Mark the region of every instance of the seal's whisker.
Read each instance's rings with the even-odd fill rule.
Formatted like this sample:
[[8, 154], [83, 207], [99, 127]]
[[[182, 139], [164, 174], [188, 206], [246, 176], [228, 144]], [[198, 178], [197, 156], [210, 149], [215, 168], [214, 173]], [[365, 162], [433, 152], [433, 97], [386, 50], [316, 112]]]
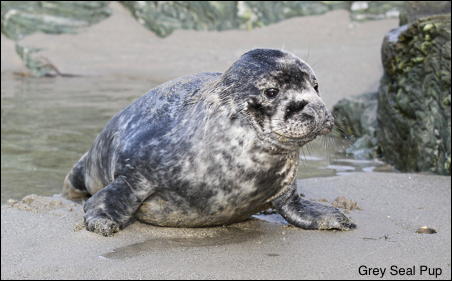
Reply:
[[[300, 151], [303, 157], [302, 156], [302, 160], [306, 160], [306, 156], [305, 149], [306, 148], [302, 147], [301, 146]], [[303, 165], [306, 165], [305, 162], [301, 161]]]
[[308, 143], [304, 146], [306, 146], [309, 156], [312, 156], [312, 143]]

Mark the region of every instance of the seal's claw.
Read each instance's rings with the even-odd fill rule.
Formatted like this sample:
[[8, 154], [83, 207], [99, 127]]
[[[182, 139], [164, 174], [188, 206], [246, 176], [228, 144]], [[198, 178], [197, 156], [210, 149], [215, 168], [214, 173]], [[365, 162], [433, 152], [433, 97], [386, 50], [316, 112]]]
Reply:
[[351, 230], [356, 228], [356, 224], [355, 224], [346, 216], [340, 211], [336, 208], [328, 206], [322, 205], [321, 207], [317, 205], [317, 209], [310, 210], [311, 212], [305, 210], [305, 213], [310, 213], [311, 219], [310, 217], [311, 223], [311, 229], [326, 230], [337, 230], [346, 231]]
[[355, 224], [346, 216], [341, 212], [335, 208], [333, 209], [336, 209], [333, 216], [329, 216], [328, 220], [327, 221], [327, 227], [325, 228], [318, 228], [321, 229], [333, 229], [337, 230], [346, 231], [351, 230], [356, 228], [356, 224]]
[[342, 222], [341, 226], [342, 226], [341, 230], [352, 230], [357, 228], [357, 225], [350, 220], [351, 219], [347, 218], [348, 221]]
[[119, 231], [120, 229], [119, 225], [115, 222], [107, 218], [103, 218], [93, 217], [95, 218], [86, 219], [85, 217], [85, 225], [87, 230], [105, 236], [111, 236], [115, 233]]
[[352, 230], [357, 228], [357, 225], [355, 223], [351, 222], [348, 223], [344, 226], [347, 228], [343, 230]]
[[357, 225], [354, 223], [350, 221], [346, 222], [342, 222], [339, 229], [345, 231], [347, 231], [352, 230], [357, 228]]

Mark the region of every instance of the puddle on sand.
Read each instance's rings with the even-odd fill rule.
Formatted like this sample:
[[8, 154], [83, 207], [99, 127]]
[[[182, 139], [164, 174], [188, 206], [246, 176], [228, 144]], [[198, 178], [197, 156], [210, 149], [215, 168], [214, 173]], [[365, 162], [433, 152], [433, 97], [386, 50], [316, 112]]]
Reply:
[[[329, 137], [319, 137], [301, 149], [301, 159], [298, 172], [298, 178], [302, 178], [325, 177], [345, 175], [356, 172], [372, 172], [376, 171], [381, 167], [386, 165], [385, 163], [378, 160], [360, 160], [349, 158], [342, 152], [351, 144], [348, 141], [337, 138]], [[385, 171], [387, 172], [392, 171], [387, 169]]]
[[[155, 251], [159, 251], [167, 249], [184, 248], [214, 247], [231, 244], [237, 244], [249, 241], [256, 240], [264, 235], [268, 235], [265, 231], [253, 228], [252, 229], [244, 228], [237, 226], [232, 226], [228, 227], [222, 227], [198, 229], [188, 229], [187, 231], [193, 235], [186, 234], [179, 237], [160, 237], [151, 239], [141, 242], [114, 249], [113, 251], [100, 255], [99, 258], [116, 259], [121, 259], [134, 257]], [[258, 222], [250, 222], [253, 223], [260, 223]]]
[[1, 200], [3, 204], [9, 198], [20, 199], [29, 194], [50, 195], [61, 192], [62, 184], [65, 176], [71, 167], [89, 148], [96, 136], [109, 119], [116, 113], [135, 99], [157, 84], [150, 81], [127, 78], [107, 77], [42, 78], [22, 77], [1, 73]]
[[254, 218], [263, 221], [268, 222], [273, 224], [286, 226], [289, 225], [287, 221], [279, 214], [274, 210], [273, 209], [269, 209], [269, 210], [262, 212], [252, 216]]

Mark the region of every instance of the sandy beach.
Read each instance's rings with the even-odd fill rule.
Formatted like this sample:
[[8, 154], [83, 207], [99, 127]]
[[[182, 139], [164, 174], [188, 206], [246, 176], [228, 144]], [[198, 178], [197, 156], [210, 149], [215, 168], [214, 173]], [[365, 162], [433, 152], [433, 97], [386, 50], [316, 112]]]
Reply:
[[[381, 276], [361, 276], [359, 266], [386, 268], [383, 279], [451, 279], [451, 177], [420, 174], [383, 173], [371, 172], [300, 180], [299, 185], [307, 198], [330, 204], [338, 195], [356, 201], [361, 210], [352, 210], [349, 214], [358, 225], [356, 230], [348, 232], [320, 231], [307, 231], [281, 224], [281, 218], [272, 223], [256, 219], [226, 227], [194, 229], [179, 229], [155, 227], [136, 222], [114, 236], [107, 238], [85, 231], [82, 224], [83, 216], [81, 205], [56, 197], [33, 196], [21, 201], [12, 201], [1, 206], [1, 279], [8, 279], [280, 279], [375, 279]], [[128, 77], [132, 80], [164, 81], [183, 75], [207, 71], [223, 71], [244, 52], [255, 47], [280, 48], [293, 52], [311, 64], [318, 75], [322, 97], [329, 108], [342, 98], [377, 90], [382, 73], [380, 49], [384, 35], [399, 24], [396, 19], [362, 22], [351, 22], [347, 11], [333, 11], [321, 16], [295, 18], [251, 31], [202, 32], [190, 31], [177, 31], [166, 39], [159, 38], [128, 15], [126, 9], [112, 2], [113, 16], [77, 35], [55, 35], [35, 34], [24, 39], [22, 45], [44, 48], [41, 53], [64, 73], [96, 77]], [[2, 75], [26, 71], [14, 51], [14, 43], [2, 35], [1, 46], [1, 67]], [[390, 275], [391, 266], [416, 269], [415, 275]], [[434, 228], [437, 234], [419, 234], [415, 231], [422, 226]], [[427, 266], [436, 276], [420, 272], [420, 266]]]
[[[154, 227], [136, 222], [114, 236], [107, 238], [88, 232], [80, 226], [82, 219], [81, 207], [57, 198], [36, 197], [1, 208], [2, 261], [2, 279], [219, 279], [320, 279], [374, 279], [378, 276], [359, 276], [359, 266], [387, 268], [384, 279], [450, 279], [451, 273], [450, 234], [451, 190], [450, 177], [386, 173], [357, 173], [346, 176], [301, 180], [299, 184], [307, 198], [331, 202], [339, 195], [356, 201], [362, 210], [352, 210], [349, 214], [359, 226], [356, 230], [348, 232], [320, 231], [308, 231], [256, 219], [222, 228], [180, 229]], [[392, 265], [400, 268], [417, 267], [417, 274], [413, 276], [389, 274]], [[421, 265], [442, 269], [440, 276], [420, 275], [419, 271]], [[436, 229], [437, 234], [417, 234], [416, 229], [425, 225]]]

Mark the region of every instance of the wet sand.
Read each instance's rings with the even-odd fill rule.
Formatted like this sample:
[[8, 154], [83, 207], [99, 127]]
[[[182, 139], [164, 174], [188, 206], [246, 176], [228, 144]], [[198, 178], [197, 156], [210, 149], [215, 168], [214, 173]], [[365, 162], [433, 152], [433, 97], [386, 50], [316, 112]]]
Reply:
[[[307, 231], [275, 223], [253, 220], [223, 228], [181, 229], [155, 227], [136, 222], [114, 236], [107, 238], [88, 232], [80, 226], [82, 219], [81, 207], [57, 198], [39, 197], [22, 204], [18, 203], [14, 207], [3, 205], [1, 211], [2, 256], [2, 279], [104, 279], [152, 279], [156, 278], [169, 279], [280, 279], [284, 278], [299, 279], [360, 279], [358, 272], [359, 266], [388, 267], [384, 278], [421, 279], [434, 279], [434, 276], [420, 275], [419, 266], [424, 265], [443, 270], [438, 279], [450, 279], [451, 191], [450, 177], [409, 174], [379, 173], [358, 173], [345, 176], [300, 180], [306, 198], [331, 202], [339, 195], [357, 202], [362, 210], [353, 210], [349, 214], [358, 225], [358, 229], [348, 232], [320, 231]], [[418, 272], [415, 276], [391, 276], [388, 269], [393, 265], [400, 267], [416, 267]], [[425, 225], [437, 230], [437, 234], [417, 234], [416, 229]]]

